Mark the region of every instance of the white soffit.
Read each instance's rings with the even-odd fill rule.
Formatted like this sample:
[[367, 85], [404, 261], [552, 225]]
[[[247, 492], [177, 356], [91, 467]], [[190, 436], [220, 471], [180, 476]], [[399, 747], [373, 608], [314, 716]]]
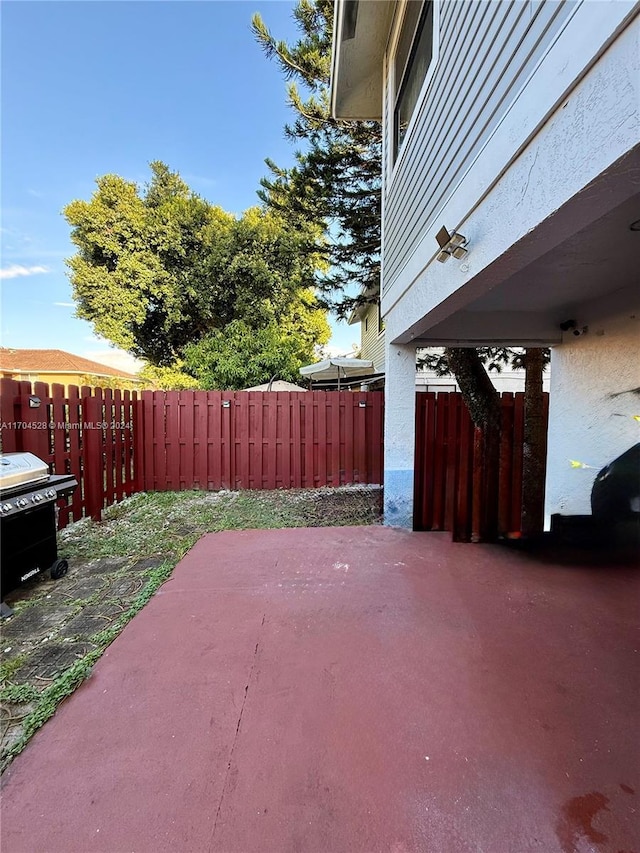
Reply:
[[331, 109], [335, 118], [351, 120], [380, 120], [382, 116], [383, 76], [383, 60], [395, 4], [386, 0], [336, 0], [334, 10], [335, 22], [332, 54]]

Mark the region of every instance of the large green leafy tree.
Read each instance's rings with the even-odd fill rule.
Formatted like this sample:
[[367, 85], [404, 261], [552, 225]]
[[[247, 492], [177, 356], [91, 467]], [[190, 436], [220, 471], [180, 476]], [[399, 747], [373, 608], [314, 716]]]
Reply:
[[78, 252], [68, 261], [78, 315], [92, 322], [98, 334], [157, 367], [175, 367], [187, 345], [226, 335], [226, 328], [238, 321], [254, 333], [271, 326], [279, 328], [281, 339], [290, 334], [305, 342], [306, 348], [296, 347], [302, 360], [312, 360], [314, 345], [325, 343], [330, 334], [324, 313], [318, 310], [312, 288], [322, 258], [306, 249], [313, 241], [309, 231], [316, 226], [305, 224], [293, 229], [276, 212], [252, 207], [239, 219], [202, 199], [162, 163], [153, 162], [151, 181], [144, 189], [114, 174], [97, 179], [97, 189], [90, 201], [73, 201], [64, 210]]
[[65, 208], [64, 214], [72, 229], [71, 238], [78, 251], [68, 262], [78, 316], [92, 322], [97, 333], [122, 348], [157, 365], [168, 365], [174, 362], [182, 346], [194, 337], [199, 337], [218, 321], [219, 301], [212, 297], [207, 269], [213, 247], [223, 240], [232, 225], [232, 217], [193, 194], [185, 184], [162, 163], [151, 163], [152, 180], [142, 194], [137, 185], [116, 175], [107, 175], [97, 179], [97, 189], [90, 201], [75, 200]]

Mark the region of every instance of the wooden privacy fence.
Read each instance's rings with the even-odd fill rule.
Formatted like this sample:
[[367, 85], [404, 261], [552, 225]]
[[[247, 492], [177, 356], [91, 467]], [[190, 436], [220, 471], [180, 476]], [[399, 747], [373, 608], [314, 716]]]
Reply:
[[140, 490], [139, 468], [141, 431], [140, 402], [136, 392], [69, 386], [67, 395], [63, 385], [36, 383], [6, 379], [0, 381], [0, 418], [2, 422], [2, 452], [29, 451], [50, 465], [51, 474], [75, 474], [79, 483], [69, 506], [61, 503], [58, 521], [59, 529], [87, 514], [98, 519], [103, 508]]
[[144, 433], [141, 473], [144, 490], [219, 489], [267, 489], [333, 486], [356, 483], [381, 484], [383, 474], [383, 392], [218, 392], [214, 391], [146, 392], [142, 394]]
[[[60, 508], [59, 527], [86, 514], [99, 519], [103, 508], [137, 491], [306, 488], [383, 482], [383, 392], [208, 392], [116, 391], [70, 386], [66, 395], [63, 386], [1, 379], [2, 451], [30, 451], [48, 463], [52, 473], [74, 473], [80, 482], [70, 506]], [[496, 497], [486, 490], [487, 475], [478, 463], [482, 456], [479, 440], [460, 393], [417, 393], [414, 524], [417, 530], [449, 530], [457, 540], [473, 539], [489, 502], [497, 513], [500, 534], [521, 530], [524, 394], [502, 394], [502, 433]], [[549, 398], [545, 394], [545, 417]]]
[[[485, 474], [478, 462], [482, 457], [482, 446], [461, 395], [456, 393], [419, 393], [416, 402], [416, 436], [414, 526], [417, 530], [450, 530], [457, 541], [468, 541], [477, 535], [486, 498], [484, 488]], [[497, 503], [498, 532], [504, 536], [521, 530], [524, 421], [524, 393], [506, 393], [501, 394], [502, 414]], [[548, 419], [548, 394], [544, 394], [544, 416]]]
[[184, 391], [180, 392], [125, 392], [69, 386], [66, 396], [63, 386], [1, 379], [2, 452], [29, 451], [48, 463], [52, 474], [74, 473], [79, 482], [70, 506], [60, 505], [59, 528], [86, 515], [99, 519], [104, 508], [136, 492], [193, 489], [266, 489], [335, 486], [354, 483], [382, 483], [383, 393], [320, 392], [286, 393]]

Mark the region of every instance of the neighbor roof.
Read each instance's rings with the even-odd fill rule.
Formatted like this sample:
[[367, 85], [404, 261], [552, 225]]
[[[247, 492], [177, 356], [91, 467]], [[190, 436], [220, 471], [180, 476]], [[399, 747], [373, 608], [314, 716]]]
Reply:
[[0, 370], [13, 373], [59, 373], [104, 376], [111, 376], [133, 380], [139, 378], [133, 374], [57, 349], [17, 349], [1, 347], [0, 352]]

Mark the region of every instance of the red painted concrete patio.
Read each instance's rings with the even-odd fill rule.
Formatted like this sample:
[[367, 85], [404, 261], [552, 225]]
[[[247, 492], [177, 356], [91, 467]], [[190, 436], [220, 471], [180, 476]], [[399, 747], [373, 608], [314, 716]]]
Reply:
[[448, 534], [412, 533], [378, 527], [229, 532], [205, 536], [179, 565], [171, 579], [106, 652], [89, 680], [65, 703], [3, 777], [2, 853], [87, 853], [221, 851], [225, 853], [441, 852], [640, 851], [639, 646], [636, 632], [637, 574], [633, 569], [557, 565], [498, 547], [451, 544]]

